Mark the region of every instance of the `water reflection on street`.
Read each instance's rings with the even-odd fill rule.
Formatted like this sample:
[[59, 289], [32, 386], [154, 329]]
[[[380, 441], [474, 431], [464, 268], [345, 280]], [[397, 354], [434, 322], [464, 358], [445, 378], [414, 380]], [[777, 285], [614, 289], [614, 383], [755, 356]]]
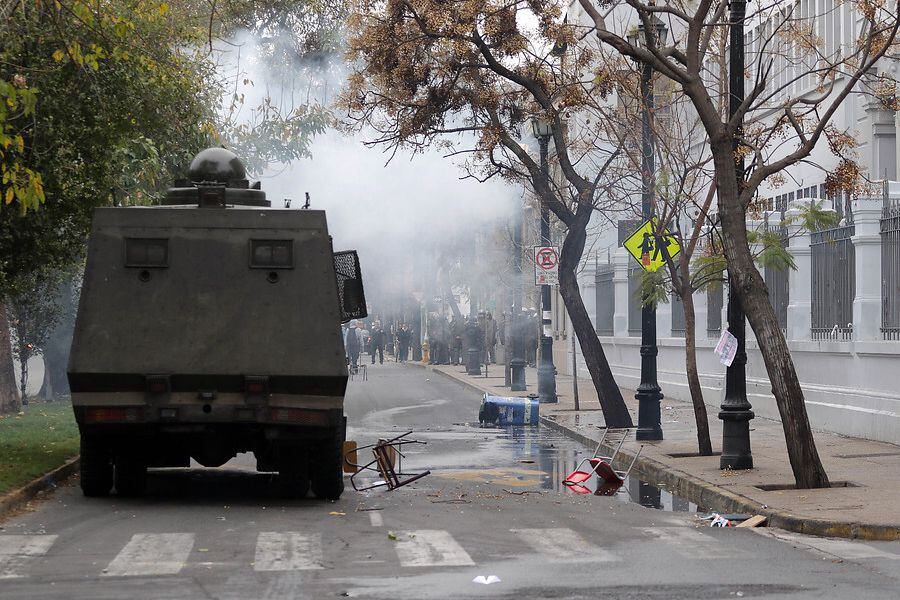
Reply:
[[[449, 431], [432, 431], [425, 434], [424, 438], [431, 438], [430, 444], [431, 450], [425, 449], [423, 458], [434, 470], [437, 477], [478, 481], [519, 488], [535, 488], [562, 494], [583, 493], [594, 494], [601, 485], [595, 476], [585, 483], [588, 489], [567, 486], [563, 482], [583, 460], [592, 456], [593, 450], [553, 430], [543, 427], [476, 428], [468, 425], [461, 425]], [[617, 500], [639, 504], [653, 509], [682, 512], [697, 512], [697, 506], [631, 474], [620, 488], [603, 490], [595, 495], [614, 496]], [[460, 434], [471, 436], [475, 430], [477, 439], [466, 452], [443, 456], [438, 451], [441, 439], [457, 438]], [[590, 470], [585, 465], [581, 470]]]

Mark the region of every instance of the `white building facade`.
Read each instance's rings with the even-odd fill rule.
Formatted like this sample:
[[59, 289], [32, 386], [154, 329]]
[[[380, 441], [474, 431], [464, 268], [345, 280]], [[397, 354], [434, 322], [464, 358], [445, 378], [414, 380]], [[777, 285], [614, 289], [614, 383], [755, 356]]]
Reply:
[[[856, 158], [871, 184], [864, 193], [829, 196], [825, 191], [826, 178], [839, 163], [823, 138], [808, 161], [788, 169], [782, 182], [760, 190], [768, 210], [747, 224], [749, 228], [784, 227], [782, 220], [813, 200], [839, 213], [840, 223], [830, 230], [811, 233], [794, 224], [785, 226], [787, 243], [797, 269], [764, 269], [771, 299], [787, 338], [804, 392], [810, 419], [814, 427], [854, 436], [900, 444], [900, 184], [896, 183], [900, 169], [900, 114], [883, 106], [864, 91], [852, 92], [832, 119], [832, 126], [848, 133], [857, 141]], [[581, 291], [620, 387], [635, 390], [640, 380], [640, 302], [634, 297], [638, 265], [621, 247], [621, 238], [636, 226], [632, 221], [596, 234], [579, 279]], [[714, 290], [694, 294], [697, 324], [697, 360], [706, 403], [715, 408], [723, 398], [725, 368], [712, 351], [727, 321], [725, 314], [726, 294]], [[678, 300], [657, 306], [658, 363], [659, 383], [665, 396], [690, 401], [685, 371], [684, 318]], [[800, 0], [788, 6], [808, 20], [821, 41], [824, 57], [848, 51], [859, 33], [860, 21], [850, 4], [827, 0]], [[779, 418], [762, 357], [748, 327], [748, 397], [757, 416]], [[784, 53], [783, 64], [776, 64], [775, 86], [785, 86], [785, 93], [800, 95], [814, 93], [819, 83], [805, 72], [810, 67]], [[558, 339], [554, 350], [559, 372], [571, 372], [572, 351], [562, 310], [554, 312]], [[762, 19], [747, 28], [747, 61], [750, 66], [771, 33]], [[587, 22], [577, 0], [570, 5], [569, 22]], [[884, 59], [877, 68], [896, 77], [897, 61]], [[748, 70], [748, 90], [754, 72]]]

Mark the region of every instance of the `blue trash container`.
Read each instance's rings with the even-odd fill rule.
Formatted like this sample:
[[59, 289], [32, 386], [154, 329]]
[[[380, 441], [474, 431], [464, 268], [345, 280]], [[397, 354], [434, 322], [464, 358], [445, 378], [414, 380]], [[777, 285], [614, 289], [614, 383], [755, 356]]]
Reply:
[[537, 397], [504, 397], [485, 394], [479, 413], [479, 421], [483, 424], [494, 424], [502, 426], [513, 425], [524, 425], [535, 426], [539, 425], [539, 402]]

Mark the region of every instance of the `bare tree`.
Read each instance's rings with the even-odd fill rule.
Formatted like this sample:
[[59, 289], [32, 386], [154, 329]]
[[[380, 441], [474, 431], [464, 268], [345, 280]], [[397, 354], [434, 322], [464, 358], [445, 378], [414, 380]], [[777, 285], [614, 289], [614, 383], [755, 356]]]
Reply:
[[[597, 60], [596, 49], [589, 44], [575, 44], [574, 29], [564, 23], [558, 6], [539, 6], [523, 0], [448, 3], [437, 0], [389, 0], [382, 4], [358, 3], [350, 22], [349, 56], [354, 69], [343, 97], [353, 125], [373, 131], [372, 144], [418, 149], [439, 144], [451, 156], [464, 157], [468, 176], [483, 180], [497, 175], [528, 186], [566, 228], [560, 259], [560, 292], [569, 314], [609, 427], [632, 426], [632, 421], [581, 297], [576, 274], [585, 249], [587, 228], [594, 214], [621, 203], [621, 182], [628, 177], [620, 158], [623, 141], [618, 130], [607, 126], [608, 96], [613, 92], [621, 65], [612, 65], [615, 60]], [[532, 117], [541, 119], [550, 125], [554, 149], [552, 160], [561, 177], [549, 178], [521, 135]], [[537, 16], [533, 27], [516, 17], [519, 13]]]
[[[754, 330], [767, 369], [784, 428], [790, 462], [798, 487], [828, 487], [828, 479], [816, 450], [799, 380], [786, 342], [768, 298], [765, 282], [754, 263], [745, 224], [748, 207], [762, 185], [774, 183], [785, 169], [806, 160], [824, 137], [838, 154], [853, 142], [851, 137], [831, 126], [832, 117], [852, 92], [859, 91], [894, 107], [896, 84], [880, 71], [873, 78], [874, 68], [894, 46], [899, 25], [897, 3], [874, 0], [849, 0], [845, 3], [859, 20], [859, 29], [848, 33], [850, 43], [824, 42], [831, 33], [822, 31], [824, 20], [795, 9], [796, 3], [786, 0], [753, 5], [741, 26], [758, 24], [750, 33], [749, 90], [734, 114], [724, 114], [710, 93], [718, 73], [710, 67], [716, 56], [715, 33], [730, 25], [726, 0], [675, 0], [660, 6], [638, 0], [623, 0], [600, 3], [590, 0], [578, 0], [592, 23], [591, 31], [603, 45], [619, 54], [651, 65], [659, 73], [675, 82], [689, 99], [706, 134], [717, 186], [716, 198], [730, 283]], [[612, 13], [643, 25], [645, 44], [633, 46], [613, 24]], [[829, 180], [832, 186], [844, 185], [859, 171], [847, 162], [840, 177]], [[668, 24], [671, 39], [662, 45], [654, 33], [657, 18]], [[741, 177], [736, 167], [736, 157], [749, 161]], [[836, 2], [831, 10], [841, 16]]]

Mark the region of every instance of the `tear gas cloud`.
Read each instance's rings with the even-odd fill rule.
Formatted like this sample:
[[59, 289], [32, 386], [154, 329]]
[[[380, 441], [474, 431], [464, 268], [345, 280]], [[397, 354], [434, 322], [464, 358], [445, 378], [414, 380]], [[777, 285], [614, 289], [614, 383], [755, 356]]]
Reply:
[[[498, 179], [482, 183], [474, 179], [460, 179], [466, 174], [459, 160], [446, 158], [438, 151], [429, 149], [423, 152], [398, 151], [388, 163], [390, 152], [381, 147], [366, 147], [363, 142], [375, 136], [365, 131], [349, 135], [330, 129], [314, 139], [310, 147], [311, 158], [293, 162], [289, 165], [274, 165], [259, 177], [273, 207], [282, 207], [284, 198], [291, 198], [291, 209], [302, 207], [306, 191], [311, 195], [311, 208], [325, 210], [335, 250], [358, 249], [368, 288], [376, 278], [386, 277], [404, 268], [413, 256], [420, 256], [459, 239], [470, 239], [475, 228], [501, 224], [507, 221], [515, 204], [521, 202], [522, 191]], [[267, 72], [259, 56], [262, 51], [254, 38], [245, 35], [234, 38], [230, 58], [235, 79], [229, 93], [245, 94], [244, 107], [257, 106], [267, 95], [284, 112], [292, 111], [295, 98], [313, 98], [324, 104], [333, 100], [343, 85], [347, 70], [341, 56], [334, 56], [328, 65], [317, 64], [315, 68], [299, 65], [291, 77]], [[284, 85], [292, 87], [285, 93]]]

